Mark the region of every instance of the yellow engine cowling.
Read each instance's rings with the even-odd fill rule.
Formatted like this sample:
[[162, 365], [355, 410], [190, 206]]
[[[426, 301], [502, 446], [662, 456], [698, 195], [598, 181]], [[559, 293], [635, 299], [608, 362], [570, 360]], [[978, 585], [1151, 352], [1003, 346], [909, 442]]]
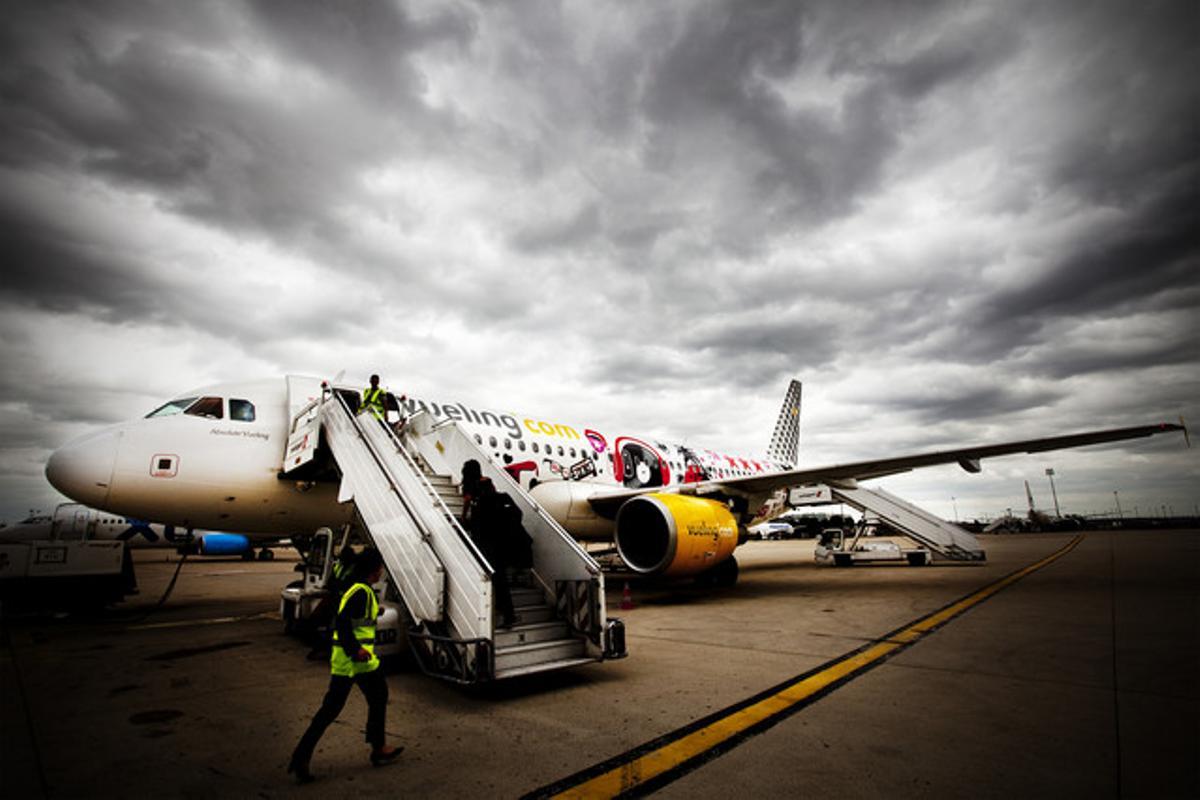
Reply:
[[733, 515], [726, 506], [713, 500], [672, 494], [648, 494], [632, 498], [621, 506], [616, 517], [615, 540], [621, 559], [633, 570], [642, 574], [678, 577], [700, 574], [731, 556], [738, 543], [738, 525]]

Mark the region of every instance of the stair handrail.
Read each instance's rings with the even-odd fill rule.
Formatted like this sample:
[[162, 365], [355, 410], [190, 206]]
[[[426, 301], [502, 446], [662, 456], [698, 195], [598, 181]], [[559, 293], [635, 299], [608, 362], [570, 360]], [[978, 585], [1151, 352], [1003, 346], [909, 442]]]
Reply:
[[[480, 549], [467, 533], [427, 479], [423, 472], [416, 464], [397, 438], [394, 432], [389, 426], [386, 431], [397, 452], [411, 469], [413, 474], [435, 506], [435, 510], [440, 510], [451, 527], [472, 554], [475, 559], [487, 572], [490, 578], [495, 571]], [[358, 434], [377, 464], [387, 475], [395, 490], [396, 478], [385, 459], [381, 457], [371, 439], [363, 433], [359, 416], [352, 411], [344, 398], [330, 387], [331, 394], [351, 418]], [[420, 529], [422, 537], [428, 542], [433, 536], [422, 515], [414, 510], [402, 493], [396, 491], [396, 496]]]
[[[470, 436], [464, 432], [455, 420], [445, 419], [434, 423], [429, 427], [430, 432], [445, 428], [455, 428], [459, 434], [462, 442], [481, 465], [490, 465], [494, 468], [491, 476], [494, 484], [498, 478], [504, 485], [496, 487], [498, 491], [505, 491], [511, 494], [515, 491], [527, 497], [532, 509], [547, 526], [557, 534], [560, 539], [580, 557], [588, 572], [595, 576], [602, 576], [602, 569], [599, 564], [578, 541], [563, 529], [562, 525], [522, 488], [519, 483], [505, 470], [498, 467], [485, 450]], [[417, 414], [429, 414], [422, 411]]]

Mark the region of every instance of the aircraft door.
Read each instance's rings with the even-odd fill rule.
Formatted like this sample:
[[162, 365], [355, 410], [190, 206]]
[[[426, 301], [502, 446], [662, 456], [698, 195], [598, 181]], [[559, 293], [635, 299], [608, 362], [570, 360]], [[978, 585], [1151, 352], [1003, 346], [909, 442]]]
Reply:
[[91, 514], [86, 510], [81, 509], [75, 513], [72, 528], [72, 538], [82, 540], [86, 538], [87, 536]]
[[670, 482], [670, 471], [666, 461], [652, 446], [635, 439], [623, 437], [617, 439], [615, 444], [614, 473], [616, 479], [628, 488], [635, 489], [663, 486]]
[[93, 516], [92, 511], [78, 504], [62, 504], [56, 511], [52, 524], [51, 538], [65, 540], [81, 540], [86, 539]]

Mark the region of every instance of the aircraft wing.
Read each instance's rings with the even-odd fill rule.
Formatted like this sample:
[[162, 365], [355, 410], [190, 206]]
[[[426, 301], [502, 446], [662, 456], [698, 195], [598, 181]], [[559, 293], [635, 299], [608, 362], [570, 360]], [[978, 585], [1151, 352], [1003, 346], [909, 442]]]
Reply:
[[734, 478], [698, 482], [672, 486], [612, 492], [599, 492], [588, 501], [602, 516], [611, 516], [628, 499], [638, 495], [657, 492], [692, 494], [700, 496], [746, 496], [768, 494], [777, 490], [818, 483], [836, 484], [876, 478], [940, 464], [958, 463], [969, 472], [980, 472], [980, 459], [1011, 454], [1041, 452], [1144, 437], [1166, 432], [1181, 431], [1187, 436], [1187, 429], [1181, 424], [1162, 423], [1158, 424], [1086, 432], [1020, 441], [977, 446], [881, 459], [799, 469]]

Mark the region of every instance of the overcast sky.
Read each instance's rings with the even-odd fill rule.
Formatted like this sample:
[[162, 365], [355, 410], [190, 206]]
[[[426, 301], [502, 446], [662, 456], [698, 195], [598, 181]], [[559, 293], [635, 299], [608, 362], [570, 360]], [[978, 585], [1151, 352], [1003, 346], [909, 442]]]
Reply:
[[[467, 2], [7, 3], [0, 33], [2, 312], [0, 316], [0, 520], [59, 501], [42, 474], [48, 453], [71, 437], [145, 412], [185, 389], [211, 382], [296, 373], [359, 379], [377, 370], [394, 389], [761, 456], [790, 377], [804, 381], [801, 463], [823, 463], [1106, 427], [1200, 418], [1200, 9], [1196, 2], [842, 2], [471, 3]], [[1063, 512], [1115, 508], [1192, 513], [1200, 499], [1200, 454], [1174, 436], [1131, 444], [985, 462], [982, 476], [944, 466], [881, 482], [947, 518], [1024, 511], [1027, 478], [1041, 507], [1052, 507], [1044, 469], [1053, 465]]]

